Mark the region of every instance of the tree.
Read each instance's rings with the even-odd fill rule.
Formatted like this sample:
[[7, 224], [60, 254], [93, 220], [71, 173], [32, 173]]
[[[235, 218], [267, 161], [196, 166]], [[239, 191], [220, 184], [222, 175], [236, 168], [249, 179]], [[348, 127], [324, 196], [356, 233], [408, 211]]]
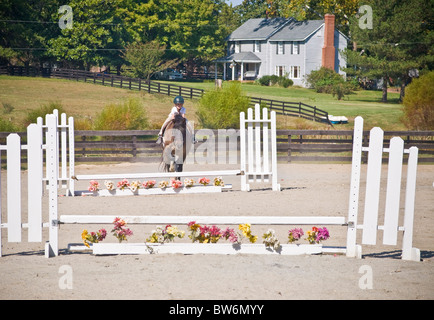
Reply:
[[56, 34], [58, 27], [57, 23], [43, 23], [51, 20], [51, 13], [57, 12], [60, 5], [58, 0], [53, 0], [48, 2], [41, 0], [28, 1], [24, 0], [15, 0], [13, 1], [0, 1], [0, 58], [3, 60], [1, 64], [10, 62], [28, 66], [32, 64], [37, 64], [49, 59], [46, 49], [47, 43], [52, 34]]
[[403, 119], [405, 124], [411, 129], [422, 130], [434, 130], [434, 125], [434, 70], [416, 79], [407, 87], [407, 92], [403, 101], [404, 107], [404, 115]]
[[174, 63], [174, 61], [168, 61], [164, 62], [163, 58], [165, 54], [166, 46], [158, 44], [155, 40], [147, 43], [136, 42], [128, 45], [124, 51], [123, 56], [128, 65], [124, 67], [124, 74], [131, 77], [144, 78], [148, 81], [153, 73], [159, 70], [167, 67]]
[[[93, 65], [104, 65], [110, 63], [114, 63], [120, 66], [120, 51], [130, 39], [129, 33], [119, 26], [122, 21], [123, 12], [121, 5], [125, 2], [90, 0], [83, 1], [77, 0], [71, 0], [69, 3], [72, 9], [73, 15], [73, 25], [71, 29], [67, 28], [62, 29], [58, 28], [57, 35], [48, 41], [49, 45], [48, 52], [59, 60], [67, 61], [82, 68], [88, 69]], [[60, 16], [57, 12], [53, 14], [53, 19], [57, 22]]]
[[365, 2], [373, 8], [373, 25], [372, 29], [367, 28], [363, 29], [359, 27], [358, 17], [350, 17], [350, 30], [353, 40], [357, 45], [357, 50], [346, 50], [347, 63], [351, 66], [347, 69], [347, 74], [361, 78], [365, 77], [372, 80], [381, 78], [383, 82], [383, 92], [382, 101], [387, 103], [387, 84], [403, 83], [401, 97], [404, 97], [404, 90], [409, 78], [409, 70], [414, 69], [431, 69], [433, 60], [432, 43], [432, 31], [428, 21], [432, 20], [433, 4], [428, 0], [403, 1], [397, 0], [370, 0]]

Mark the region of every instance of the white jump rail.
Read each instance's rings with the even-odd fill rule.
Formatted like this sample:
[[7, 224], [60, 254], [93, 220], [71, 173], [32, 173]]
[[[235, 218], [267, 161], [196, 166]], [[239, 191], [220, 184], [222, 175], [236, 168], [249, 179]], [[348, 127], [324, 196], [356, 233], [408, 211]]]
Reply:
[[[152, 224], [185, 224], [195, 219], [198, 223], [225, 224], [249, 223], [263, 225], [283, 224], [288, 225], [343, 225], [348, 228], [346, 247], [321, 247], [308, 249], [303, 246], [293, 246], [285, 245], [281, 252], [271, 252], [277, 254], [295, 254], [333, 252], [345, 253], [349, 257], [361, 257], [361, 245], [357, 244], [357, 230], [362, 229], [362, 244], [376, 245], [378, 229], [383, 231], [383, 245], [397, 245], [397, 231], [404, 231], [402, 243], [402, 259], [420, 261], [420, 251], [412, 246], [418, 148], [403, 149], [403, 140], [397, 137], [392, 139], [389, 148], [383, 148], [383, 131], [378, 128], [372, 128], [368, 147], [362, 147], [363, 119], [358, 116], [355, 121], [352, 169], [350, 184], [350, 193], [348, 217], [309, 217], [225, 216], [123, 216], [127, 223]], [[0, 152], [7, 150], [7, 223], [0, 222], [1, 230], [7, 228], [9, 242], [22, 242], [22, 228], [28, 228], [28, 241], [42, 241], [42, 227], [49, 227], [49, 239], [46, 245], [46, 256], [57, 256], [59, 251], [58, 240], [60, 235], [59, 223], [111, 223], [115, 216], [93, 216], [63, 215], [59, 217], [58, 210], [58, 189], [62, 174], [59, 163], [59, 148], [62, 144], [57, 115], [53, 114], [46, 117], [46, 143], [42, 143], [42, 124], [33, 124], [28, 127], [28, 145], [20, 145], [20, 137], [16, 134], [8, 135], [6, 146], [0, 146]], [[204, 244], [188, 244], [168, 244], [153, 246], [157, 251], [172, 253], [207, 252], [215, 247], [213, 253], [230, 254], [241, 252], [256, 252], [270, 254], [269, 250], [264, 251], [264, 246], [241, 244], [242, 250], [231, 245], [196, 247]], [[22, 222], [21, 205], [21, 150], [27, 150], [29, 163], [28, 170], [29, 207], [27, 224]], [[384, 225], [378, 225], [381, 173], [381, 155], [388, 151], [389, 157], [386, 202]], [[94, 248], [98, 254], [131, 253], [147, 253], [143, 248], [149, 248], [144, 244], [120, 244], [98, 243]], [[358, 211], [360, 203], [361, 159], [362, 152], [369, 152], [366, 181], [366, 193], [363, 217], [363, 223], [359, 222]], [[271, 168], [260, 173], [255, 164], [251, 165], [257, 151], [246, 153], [248, 166], [244, 167], [248, 179], [259, 177], [277, 180]], [[409, 154], [407, 169], [403, 226], [399, 226], [401, 180], [402, 156], [405, 152]], [[48, 192], [48, 222], [42, 222], [41, 212], [43, 186], [47, 183]], [[42, 154], [44, 149], [46, 153], [46, 177], [43, 178]], [[246, 139], [246, 145], [261, 145], [252, 139]], [[134, 251], [127, 248], [141, 248]], [[252, 125], [247, 131], [254, 129]], [[261, 160], [262, 164], [267, 161]]]

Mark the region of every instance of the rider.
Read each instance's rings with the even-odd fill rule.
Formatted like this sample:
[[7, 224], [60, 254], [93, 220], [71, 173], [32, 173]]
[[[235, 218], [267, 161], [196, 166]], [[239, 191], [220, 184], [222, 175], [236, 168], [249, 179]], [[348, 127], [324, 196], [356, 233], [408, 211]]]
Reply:
[[[186, 110], [183, 106], [184, 102], [184, 100], [182, 96], [176, 96], [173, 101], [174, 105], [171, 110], [167, 118], [163, 124], [158, 135], [159, 136], [157, 141], [157, 145], [162, 143], [162, 136], [165, 129], [165, 128], [170, 121], [174, 119], [176, 115], [181, 115], [184, 119], [185, 117]], [[187, 125], [191, 131], [192, 132], [194, 131], [190, 129], [192, 129], [187, 120]]]

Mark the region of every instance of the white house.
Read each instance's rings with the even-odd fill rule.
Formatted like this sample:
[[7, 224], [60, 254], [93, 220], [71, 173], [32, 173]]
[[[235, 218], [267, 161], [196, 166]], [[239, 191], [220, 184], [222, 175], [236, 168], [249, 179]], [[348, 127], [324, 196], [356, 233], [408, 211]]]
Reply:
[[304, 86], [303, 77], [312, 71], [324, 66], [332, 69], [339, 73], [344, 74], [341, 68], [346, 66], [346, 62], [340, 52], [347, 47], [348, 38], [335, 28], [335, 20], [334, 15], [326, 14], [324, 20], [314, 20], [298, 21], [293, 18], [250, 19], [234, 31], [227, 39], [228, 47], [227, 56], [217, 59], [215, 63], [223, 63], [224, 69], [224, 79], [241, 80], [252, 80], [267, 75], [284, 75], [293, 80], [295, 85]]

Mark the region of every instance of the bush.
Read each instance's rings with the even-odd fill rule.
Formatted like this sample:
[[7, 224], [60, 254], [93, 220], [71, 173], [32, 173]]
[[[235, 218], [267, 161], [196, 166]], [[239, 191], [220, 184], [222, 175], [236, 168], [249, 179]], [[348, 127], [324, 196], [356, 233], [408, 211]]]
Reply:
[[59, 114], [59, 115], [66, 112], [65, 111], [60, 102], [50, 102], [47, 104], [43, 105], [38, 109], [33, 110], [29, 112], [24, 121], [24, 125], [26, 128], [29, 124], [34, 123], [36, 123], [38, 117], [41, 117], [45, 119], [45, 115], [48, 114], [52, 114], [54, 109], [57, 109]]
[[292, 80], [287, 78], [288, 77], [273, 75], [266, 75], [258, 79], [258, 83], [263, 86], [278, 85], [282, 87], [286, 88], [293, 85], [293, 81]]
[[129, 99], [122, 104], [112, 104], [105, 106], [103, 110], [96, 117], [94, 124], [94, 130], [140, 130], [148, 128], [148, 119], [145, 111], [138, 99]]
[[242, 111], [246, 112], [249, 106], [249, 98], [242, 93], [241, 84], [236, 82], [232, 82], [221, 89], [216, 89], [213, 91], [206, 92], [200, 100], [197, 112], [196, 111], [199, 123], [203, 128], [216, 129], [220, 129], [239, 128], [239, 115]]
[[418, 130], [434, 130], [434, 124], [434, 70], [417, 79], [413, 79], [412, 83], [406, 88], [404, 100], [403, 98], [404, 111], [403, 122], [408, 128]]
[[336, 99], [340, 100], [346, 95], [352, 93], [353, 83], [347, 83], [343, 77], [339, 74], [328, 68], [322, 67], [318, 70], [313, 71], [306, 76], [306, 81], [309, 87], [313, 89], [319, 93], [328, 93], [338, 97]]
[[11, 123], [12, 122], [5, 119], [1, 118], [0, 119], [0, 132], [16, 132], [20, 131], [18, 127]]

